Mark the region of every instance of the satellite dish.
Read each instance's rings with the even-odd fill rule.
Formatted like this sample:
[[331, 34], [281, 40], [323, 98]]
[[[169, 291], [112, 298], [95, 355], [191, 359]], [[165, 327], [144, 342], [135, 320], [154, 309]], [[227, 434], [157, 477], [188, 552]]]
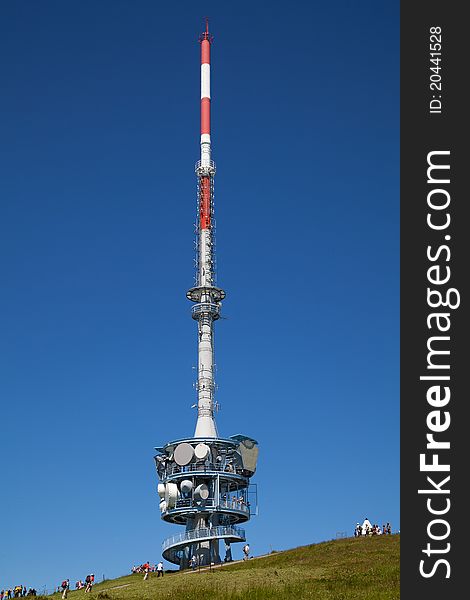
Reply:
[[201, 484], [196, 487], [194, 494], [198, 499], [204, 500], [207, 500], [209, 496], [209, 489], [207, 485], [205, 484]]
[[161, 483], [159, 483], [157, 488], [158, 492], [159, 495], [161, 499], [163, 499], [165, 495], [165, 484]]
[[256, 470], [259, 449], [257, 445], [248, 441], [251, 445], [251, 446], [247, 444], [247, 439], [239, 445], [238, 450], [241, 456], [242, 460], [243, 468], [254, 473]]
[[190, 463], [192, 459], [194, 454], [194, 450], [192, 446], [188, 443], [180, 443], [176, 448], [174, 452], [174, 459], [177, 464], [181, 466], [184, 466]]
[[192, 490], [193, 486], [193, 485], [192, 481], [188, 480], [183, 480], [180, 484], [180, 489], [182, 493], [188, 493]]
[[197, 459], [199, 460], [203, 460], [208, 456], [210, 452], [210, 447], [203, 443], [198, 443], [194, 449], [194, 453]]
[[165, 502], [168, 508], [170, 509], [175, 507], [177, 499], [179, 494], [177, 485], [174, 483], [168, 483], [165, 487]]

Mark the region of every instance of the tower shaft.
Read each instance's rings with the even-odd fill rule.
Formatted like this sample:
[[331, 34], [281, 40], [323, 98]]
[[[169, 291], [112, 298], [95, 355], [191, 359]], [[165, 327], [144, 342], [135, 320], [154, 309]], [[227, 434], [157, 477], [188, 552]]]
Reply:
[[[211, 159], [210, 102], [210, 60], [211, 38], [206, 21], [206, 31], [200, 36], [201, 52], [201, 133], [200, 137], [201, 157], [196, 166], [196, 174], [198, 179], [197, 252], [197, 262], [196, 283], [198, 291], [196, 317], [198, 321], [198, 378], [197, 382], [198, 402], [198, 414], [195, 432], [195, 437], [218, 437], [214, 414], [214, 396], [215, 388], [214, 365], [214, 322], [219, 315], [220, 305], [219, 292], [213, 289], [215, 282], [215, 270], [213, 218], [214, 203], [213, 193], [214, 187], [215, 165]], [[193, 306], [193, 317], [195, 317], [195, 311]]]

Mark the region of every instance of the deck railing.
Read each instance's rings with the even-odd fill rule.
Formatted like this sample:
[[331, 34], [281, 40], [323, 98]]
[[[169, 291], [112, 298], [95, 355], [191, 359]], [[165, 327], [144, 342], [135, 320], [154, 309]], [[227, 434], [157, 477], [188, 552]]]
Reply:
[[245, 530], [241, 528], [233, 526], [218, 526], [216, 527], [195, 529], [183, 532], [179, 534], [170, 537], [165, 540], [162, 545], [162, 552], [173, 546], [180, 546], [192, 541], [203, 540], [214, 538], [235, 538], [239, 541], [245, 541]]
[[214, 497], [211, 497], [203, 501], [197, 500], [190, 498], [184, 498], [178, 499], [175, 506], [168, 511], [170, 512], [179, 509], [199, 507], [204, 505], [204, 508], [219, 508], [234, 511], [238, 511], [246, 513], [250, 513], [250, 505], [243, 498], [243, 502], [234, 498], [230, 499], [220, 499], [220, 504], [216, 505]]
[[180, 466], [175, 464], [170, 468], [166, 469], [166, 477], [176, 474], [182, 473], [201, 472], [207, 473], [208, 472], [223, 472], [236, 475], [241, 475], [241, 473], [237, 473], [235, 469], [229, 465], [225, 465], [214, 463], [192, 463], [184, 466]]

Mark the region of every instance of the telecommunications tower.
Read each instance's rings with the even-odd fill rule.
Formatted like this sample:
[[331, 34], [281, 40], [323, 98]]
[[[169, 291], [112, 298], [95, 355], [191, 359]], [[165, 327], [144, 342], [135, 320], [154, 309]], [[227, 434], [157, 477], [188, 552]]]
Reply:
[[210, 55], [212, 40], [206, 19], [206, 27], [199, 39], [201, 47], [201, 157], [195, 168], [197, 180], [196, 255], [195, 285], [187, 293], [187, 298], [193, 303], [191, 313], [197, 324], [198, 342], [197, 419], [194, 437], [174, 440], [156, 448], [155, 462], [159, 479], [158, 488], [161, 516], [164, 521], [185, 526], [185, 531], [164, 540], [162, 553], [165, 559], [185, 569], [193, 559], [200, 565], [208, 565], [221, 562], [219, 545], [223, 540], [225, 549], [225, 561], [231, 561], [231, 543], [246, 541], [245, 532], [238, 525], [247, 521], [257, 510], [256, 485], [250, 483], [250, 479], [255, 473], [258, 455], [258, 443], [247, 435], [235, 435], [225, 438], [219, 436], [215, 422], [214, 337], [214, 323], [220, 318], [221, 304], [226, 291], [216, 286], [215, 259], [214, 181], [216, 169], [211, 154], [210, 111]]

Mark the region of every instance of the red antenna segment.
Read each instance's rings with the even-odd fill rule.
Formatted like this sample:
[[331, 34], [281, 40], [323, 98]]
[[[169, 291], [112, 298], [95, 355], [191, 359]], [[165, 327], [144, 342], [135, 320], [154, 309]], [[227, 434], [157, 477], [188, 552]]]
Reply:
[[212, 44], [213, 38], [212, 34], [209, 33], [209, 19], [207, 16], [205, 19], [206, 26], [205, 24], [205, 31], [200, 34], [199, 39], [200, 43], [201, 42], [205, 40]]
[[212, 192], [213, 168], [211, 158], [211, 128], [210, 124], [211, 102], [210, 79], [210, 52], [212, 40], [212, 36], [209, 32], [209, 24], [207, 16], [206, 19], [205, 30], [200, 36], [199, 40], [201, 44], [201, 152], [201, 169], [198, 175], [199, 179], [199, 191], [200, 195], [199, 210], [199, 224], [200, 230], [207, 230], [211, 228], [212, 207], [211, 196]]

